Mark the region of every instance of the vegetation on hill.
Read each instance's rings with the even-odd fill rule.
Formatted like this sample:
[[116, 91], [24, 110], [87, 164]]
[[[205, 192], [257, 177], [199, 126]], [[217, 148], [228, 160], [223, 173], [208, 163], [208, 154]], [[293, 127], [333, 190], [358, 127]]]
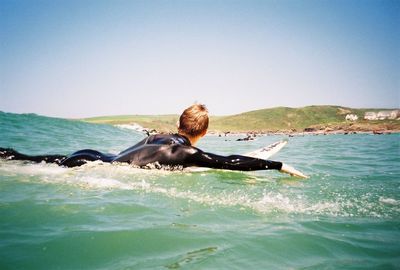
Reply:
[[[387, 109], [356, 109], [337, 106], [306, 106], [308, 107], [296, 108], [280, 107], [251, 111], [240, 114], [228, 116], [211, 116], [209, 130], [216, 132], [247, 132], [252, 131], [257, 132], [302, 131], [306, 128], [339, 130], [338, 129], [367, 131], [384, 129], [387, 130], [400, 130], [400, 121], [396, 120], [388, 120], [368, 121], [363, 119], [365, 112], [372, 111], [389, 110]], [[120, 124], [130, 124], [135, 123], [149, 129], [154, 129], [161, 132], [172, 132], [176, 131], [176, 124], [180, 115], [124, 115], [122, 116], [107, 116], [81, 119], [85, 121], [95, 123]], [[360, 120], [353, 122], [349, 122], [344, 119], [347, 114], [354, 114], [358, 116]]]

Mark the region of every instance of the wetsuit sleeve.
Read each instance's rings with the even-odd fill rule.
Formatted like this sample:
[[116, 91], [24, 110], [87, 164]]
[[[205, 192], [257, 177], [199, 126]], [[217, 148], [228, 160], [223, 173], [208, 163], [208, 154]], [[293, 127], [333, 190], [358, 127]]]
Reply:
[[30, 161], [38, 163], [42, 162], [51, 163], [61, 164], [64, 159], [68, 158], [64, 155], [39, 155], [33, 156], [20, 153], [10, 148], [0, 148], [0, 157], [4, 159], [11, 160], [21, 160]]
[[188, 163], [191, 163], [191, 166], [195, 166], [213, 168], [217, 169], [238, 170], [244, 171], [263, 170], [268, 170], [272, 169], [279, 170], [283, 167], [281, 162], [260, 159], [239, 155], [223, 156], [205, 152], [195, 148], [197, 151], [188, 157]]

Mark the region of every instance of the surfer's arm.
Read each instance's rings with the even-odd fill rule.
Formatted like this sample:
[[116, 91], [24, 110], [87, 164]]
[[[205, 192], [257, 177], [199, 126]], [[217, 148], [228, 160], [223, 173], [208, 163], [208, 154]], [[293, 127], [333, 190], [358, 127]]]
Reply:
[[260, 159], [237, 155], [227, 156], [222, 156], [210, 153], [206, 153], [199, 149], [191, 146], [179, 145], [181, 144], [166, 145], [146, 144], [127, 152], [125, 152], [117, 156], [113, 161], [120, 162], [127, 162], [139, 166], [141, 166], [156, 162], [162, 165], [180, 165], [186, 167], [192, 166], [213, 168], [217, 169], [238, 170], [244, 171], [273, 169], [280, 170], [282, 166], [281, 162], [272, 161]]
[[21, 160], [30, 161], [38, 163], [43, 162], [50, 163], [54, 163], [61, 164], [64, 159], [68, 158], [64, 155], [39, 155], [33, 156], [20, 153], [10, 148], [1, 148], [0, 146], [0, 158], [3, 158], [9, 160]]
[[193, 148], [193, 153], [186, 159], [190, 166], [206, 167], [211, 168], [217, 169], [238, 170], [242, 171], [265, 170], [271, 170], [269, 169], [281, 170], [282, 164], [283, 163], [274, 161], [255, 158], [239, 155], [223, 156], [204, 152], [197, 148]]

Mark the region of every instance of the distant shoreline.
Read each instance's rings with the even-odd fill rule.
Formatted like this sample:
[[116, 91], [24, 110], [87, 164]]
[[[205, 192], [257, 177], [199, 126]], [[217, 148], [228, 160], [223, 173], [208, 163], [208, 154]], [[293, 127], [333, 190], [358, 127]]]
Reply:
[[247, 137], [250, 135], [255, 138], [259, 136], [264, 136], [285, 135], [290, 137], [303, 136], [307, 136], [330, 135], [351, 135], [362, 134], [379, 135], [383, 135], [396, 134], [400, 133], [400, 130], [373, 131], [350, 131], [352, 132], [341, 130], [337, 130], [335, 131], [331, 131], [325, 132], [327, 131], [304, 132], [251, 132], [232, 132], [226, 135], [224, 133], [220, 133], [211, 131], [207, 133], [208, 136], [229, 137]]
[[[400, 109], [356, 109], [338, 106], [306, 106], [308, 107], [297, 108], [279, 107], [246, 112], [240, 114], [227, 116], [210, 116], [210, 122], [209, 131], [215, 133], [229, 133], [287, 134], [293, 135], [300, 134], [338, 134], [361, 133], [373, 133], [377, 134], [396, 133], [400, 133]], [[120, 116], [108, 116], [80, 119], [85, 122], [118, 125], [137, 125], [147, 130], [155, 131], [161, 133], [170, 133], [176, 131], [176, 124], [180, 115], [122, 115]], [[391, 113], [396, 115], [391, 117]]]

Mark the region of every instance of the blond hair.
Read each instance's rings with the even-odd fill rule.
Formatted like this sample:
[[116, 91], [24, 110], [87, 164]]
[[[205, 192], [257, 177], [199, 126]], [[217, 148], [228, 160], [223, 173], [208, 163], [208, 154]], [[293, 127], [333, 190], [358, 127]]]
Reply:
[[194, 104], [183, 111], [180, 117], [179, 122], [179, 128], [178, 126], [179, 133], [193, 137], [201, 135], [205, 135], [203, 133], [207, 131], [209, 122], [208, 111], [205, 105], [199, 104]]

